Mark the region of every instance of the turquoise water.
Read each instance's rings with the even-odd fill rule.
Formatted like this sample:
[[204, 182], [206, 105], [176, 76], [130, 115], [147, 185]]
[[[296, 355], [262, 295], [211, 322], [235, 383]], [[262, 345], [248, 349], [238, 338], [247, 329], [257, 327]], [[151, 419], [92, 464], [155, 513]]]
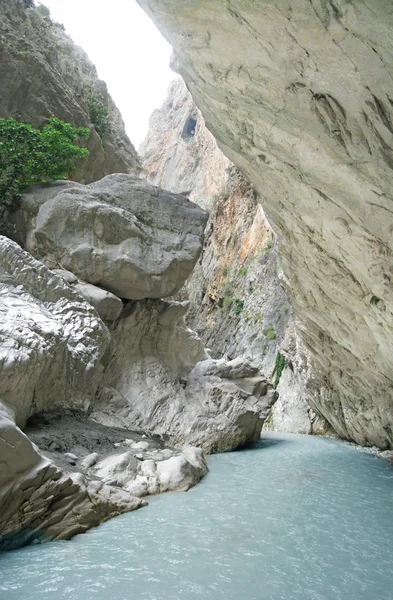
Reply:
[[252, 600], [393, 600], [393, 469], [385, 461], [334, 440], [304, 436], [270, 434], [253, 449], [209, 457], [210, 473], [202, 483], [187, 493], [173, 493], [152, 499], [149, 507], [117, 518], [71, 541], [32, 546], [3, 555], [0, 559], [0, 600], [7, 600]]

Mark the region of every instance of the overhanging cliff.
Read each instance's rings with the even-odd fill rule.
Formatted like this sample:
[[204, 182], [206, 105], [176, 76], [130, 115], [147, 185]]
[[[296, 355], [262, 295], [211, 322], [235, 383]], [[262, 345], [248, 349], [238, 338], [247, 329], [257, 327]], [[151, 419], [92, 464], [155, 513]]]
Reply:
[[280, 261], [287, 278], [287, 290], [293, 304], [303, 342], [303, 352], [310, 360], [310, 401], [342, 437], [387, 448], [393, 444], [392, 296], [393, 274], [392, 240], [393, 98], [392, 89], [393, 15], [389, 1], [309, 0], [216, 1], [206, 0], [138, 0], [175, 49], [173, 64], [182, 76], [222, 150], [255, 185], [280, 241]]

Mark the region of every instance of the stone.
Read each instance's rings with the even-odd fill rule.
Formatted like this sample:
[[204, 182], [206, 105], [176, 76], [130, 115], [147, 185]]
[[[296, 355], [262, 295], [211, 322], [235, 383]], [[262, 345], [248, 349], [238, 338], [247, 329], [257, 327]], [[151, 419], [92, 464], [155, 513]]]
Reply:
[[76, 473], [69, 475], [64, 473], [39, 453], [37, 449], [9, 417], [11, 415], [0, 402], [0, 453], [1, 457], [0, 474], [0, 551], [14, 549], [35, 541], [43, 541], [68, 539], [116, 515], [141, 507], [145, 504], [131, 494], [119, 490], [113, 495], [108, 487], [99, 482], [86, 482], [82, 474]]
[[166, 297], [176, 293], [190, 274], [202, 250], [203, 234], [208, 214], [183, 197], [154, 187], [133, 175], [115, 174], [87, 186], [77, 184], [45, 185], [45, 195], [42, 195], [42, 185], [29, 189], [23, 194], [20, 211], [16, 216], [19, 229], [25, 233], [23, 241], [27, 250], [52, 268], [60, 266], [70, 271], [85, 282], [104, 288], [120, 298], [134, 299]]
[[145, 451], [149, 449], [150, 445], [148, 442], [144, 442], [143, 441], [139, 442], [136, 442], [132, 444], [132, 448], [140, 450]]
[[61, 277], [69, 284], [73, 284], [78, 282], [77, 278], [74, 274], [69, 271], [62, 269], [52, 269], [53, 272], [57, 275]]
[[[108, 348], [110, 342], [108, 331], [91, 306], [60, 277], [52, 272], [9, 239], [0, 235], [0, 510], [0, 550], [16, 548], [35, 540], [67, 539], [92, 527], [113, 516], [142, 506], [141, 502], [127, 493], [114, 496], [104, 490], [99, 495], [77, 476], [74, 480], [42, 455], [21, 430], [29, 416], [37, 412], [65, 406], [87, 410], [94, 397], [100, 372], [98, 364]], [[72, 454], [69, 459], [75, 463], [78, 457]]]
[[124, 453], [110, 456], [102, 460], [95, 465], [94, 471], [97, 476], [105, 483], [119, 487], [122, 487], [135, 478], [137, 470], [137, 461], [132, 452], [126, 452]]
[[99, 458], [99, 457], [98, 453], [92, 453], [88, 455], [81, 461], [80, 465], [82, 469], [88, 469], [94, 466], [97, 462]]
[[74, 287], [85, 299], [90, 304], [96, 309], [103, 321], [113, 321], [118, 318], [123, 308], [123, 303], [119, 298], [110, 292], [96, 286], [83, 282], [79, 282]]
[[174, 48], [173, 67], [182, 75], [220, 148], [255, 186], [279, 241], [279, 257], [285, 287], [292, 304], [301, 340], [302, 363], [307, 384], [308, 403], [315, 412], [323, 416], [341, 437], [385, 449], [393, 446], [392, 336], [393, 330], [392, 159], [391, 48], [393, 17], [387, 1], [350, 2], [323, 0], [316, 2], [307, 0], [263, 2], [234, 0], [229, 3], [208, 1], [137, 0]]
[[201, 449], [199, 448], [189, 447], [184, 449], [180, 456], [175, 456], [167, 460], [163, 461], [157, 463], [156, 470], [158, 477], [161, 492], [170, 491], [187, 491], [197, 483], [201, 478], [207, 474], [208, 468]]
[[56, 275], [13, 242], [0, 235], [0, 399], [10, 407], [17, 425], [23, 427], [31, 414], [62, 406], [86, 410], [94, 399], [100, 373], [98, 365], [109, 346], [110, 339], [108, 331], [93, 308], [60, 277]]
[[[112, 335], [116, 342], [116, 350], [107, 365], [103, 378], [104, 385], [100, 389], [91, 418], [97, 422], [125, 428], [132, 428], [161, 436], [170, 445], [180, 449], [185, 445], [199, 446], [208, 453], [233, 449], [252, 442], [258, 439], [269, 408], [276, 398], [272, 387], [255, 366], [244, 360], [231, 361], [207, 359], [201, 340], [186, 325], [184, 320], [188, 307], [187, 303], [166, 302], [149, 300], [128, 305], [119, 320], [111, 328]], [[181, 378], [185, 381], [185, 385], [180, 383]]]

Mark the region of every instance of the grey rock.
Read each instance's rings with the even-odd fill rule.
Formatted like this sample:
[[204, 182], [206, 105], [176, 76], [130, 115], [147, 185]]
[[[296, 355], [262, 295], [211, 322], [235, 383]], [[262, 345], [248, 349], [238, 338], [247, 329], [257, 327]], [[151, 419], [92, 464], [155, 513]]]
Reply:
[[74, 274], [69, 271], [62, 269], [52, 269], [53, 272], [57, 275], [61, 277], [69, 284], [73, 284], [78, 282], [77, 278]]
[[113, 321], [118, 318], [123, 308], [123, 303], [118, 297], [113, 294], [94, 285], [83, 282], [79, 282], [74, 287], [85, 299], [90, 304], [96, 309], [101, 318], [105, 321]]
[[202, 249], [204, 227], [207, 219], [207, 213], [181, 196], [160, 190], [131, 175], [119, 174], [109, 176], [88, 186], [75, 185], [45, 186], [45, 195], [41, 196], [42, 186], [34, 187], [23, 195], [21, 209], [17, 217], [21, 231], [25, 232], [24, 244], [27, 250], [53, 268], [60, 266], [72, 272], [84, 281], [103, 287], [119, 297], [132, 299], [165, 297], [177, 292], [193, 269]]
[[[266, 379], [246, 361], [207, 360], [201, 341], [185, 324], [184, 319], [188, 307], [186, 303], [167, 303], [160, 301], [145, 301], [131, 304], [112, 328], [112, 335], [116, 342], [116, 349], [106, 368], [103, 379], [104, 383], [100, 390], [91, 418], [99, 422], [124, 427], [132, 427], [162, 436], [173, 446], [180, 448], [186, 445], [200, 446], [206, 452], [223, 451], [236, 448], [259, 438], [267, 409], [274, 401], [274, 395]], [[185, 388], [179, 381], [185, 377], [187, 381]]]
[[88, 469], [94, 466], [97, 462], [99, 458], [99, 457], [98, 453], [92, 453], [88, 455], [81, 461], [81, 468], [84, 469]]
[[14, 548], [37, 539], [67, 539], [115, 515], [141, 506], [141, 502], [127, 494], [112, 495], [105, 487], [98, 496], [89, 484], [72, 479], [43, 456], [17, 425], [24, 426], [28, 417], [36, 412], [51, 408], [67, 406], [87, 410], [98, 384], [99, 363], [109, 344], [108, 331], [93, 309], [59, 277], [33, 258], [15, 243], [1, 236], [0, 241], [0, 471], [0, 550]]

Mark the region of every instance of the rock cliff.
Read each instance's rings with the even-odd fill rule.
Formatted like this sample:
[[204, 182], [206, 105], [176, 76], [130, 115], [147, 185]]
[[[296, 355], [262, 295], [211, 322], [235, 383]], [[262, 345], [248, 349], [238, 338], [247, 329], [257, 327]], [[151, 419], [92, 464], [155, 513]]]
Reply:
[[[205, 233], [205, 241], [201, 258], [179, 295], [181, 299], [190, 299], [191, 306], [186, 318], [191, 328], [196, 330], [213, 356], [244, 357], [259, 367], [266, 377], [278, 382], [279, 399], [274, 405], [268, 421], [270, 428], [295, 433], [307, 433], [321, 431], [320, 424], [316, 426], [315, 417], [308, 405], [304, 373], [297, 347], [295, 328], [288, 299], [280, 283], [281, 271], [278, 263], [276, 238], [265, 216], [255, 190], [220, 151], [212, 135], [207, 129], [202, 115], [195, 105], [183, 81], [179, 78], [170, 85], [167, 96], [161, 108], [154, 111], [150, 119], [148, 135], [139, 149], [146, 176], [150, 182], [175, 192], [186, 193], [192, 201], [208, 209], [210, 214]], [[282, 380], [278, 367], [281, 358], [280, 348], [286, 358]]]
[[280, 262], [301, 336], [302, 354], [309, 373], [309, 400], [315, 410], [324, 416], [342, 437], [388, 449], [393, 444], [392, 327], [392, 206], [391, 183], [393, 161], [392, 47], [393, 14], [388, 0], [353, 2], [349, 0], [280, 0], [256, 2], [233, 0], [227, 2], [155, 0], [138, 0], [175, 49], [173, 63], [184, 79], [221, 149], [254, 184], [279, 240]]
[[[99, 79], [95, 68], [84, 51], [73, 42], [60, 24], [52, 22], [50, 18], [42, 16], [35, 8], [26, 9], [23, 0], [0, 0], [0, 117], [10, 116], [37, 127], [43, 126], [49, 117], [53, 116], [77, 126], [90, 127], [91, 133], [86, 145], [90, 152], [88, 159], [83, 160], [73, 177], [77, 181], [88, 183], [99, 179], [108, 174], [116, 172], [126, 173], [139, 168], [139, 160], [136, 151], [126, 134], [122, 118], [108, 91], [105, 83]], [[108, 125], [103, 132], [94, 113], [97, 108], [107, 113]]]

